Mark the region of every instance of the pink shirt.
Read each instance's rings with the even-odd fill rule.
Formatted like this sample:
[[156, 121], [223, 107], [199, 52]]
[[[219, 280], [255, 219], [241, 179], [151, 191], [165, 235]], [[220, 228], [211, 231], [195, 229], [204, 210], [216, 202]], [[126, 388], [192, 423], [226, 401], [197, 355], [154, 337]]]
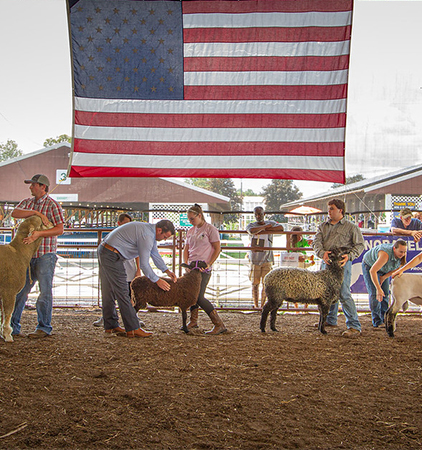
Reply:
[[214, 226], [206, 222], [200, 228], [193, 226], [187, 233], [186, 243], [189, 247], [188, 253], [189, 257], [189, 262], [202, 260], [208, 264], [214, 251], [211, 243], [219, 242], [219, 232]]

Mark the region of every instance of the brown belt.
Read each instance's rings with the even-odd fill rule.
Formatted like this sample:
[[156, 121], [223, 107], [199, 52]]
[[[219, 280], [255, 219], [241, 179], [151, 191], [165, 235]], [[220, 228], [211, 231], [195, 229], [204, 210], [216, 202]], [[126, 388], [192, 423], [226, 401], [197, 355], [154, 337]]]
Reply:
[[115, 253], [120, 254], [120, 252], [118, 250], [106, 243], [101, 244], [107, 249]]

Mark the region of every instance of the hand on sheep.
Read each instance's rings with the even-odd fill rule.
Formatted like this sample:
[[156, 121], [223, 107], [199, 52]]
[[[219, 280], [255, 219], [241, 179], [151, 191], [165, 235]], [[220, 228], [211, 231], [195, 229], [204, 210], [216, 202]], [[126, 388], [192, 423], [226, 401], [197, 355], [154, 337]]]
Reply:
[[168, 275], [175, 284], [177, 281], [177, 277], [172, 271], [168, 270], [166, 270], [165, 273], [168, 274]]
[[34, 242], [39, 237], [39, 232], [37, 231], [33, 231], [31, 234], [24, 238], [23, 238], [22, 242], [25, 244], [30, 244]]
[[42, 221], [45, 226], [51, 225], [51, 224], [48, 218], [44, 214], [40, 213], [38, 214]]
[[169, 291], [170, 289], [170, 285], [164, 280], [160, 278], [156, 283], [161, 289], [165, 291]]
[[330, 259], [329, 254], [332, 252], [330, 251], [325, 251], [323, 257], [324, 258], [322, 258], [325, 263], [325, 264], [330, 265]]
[[344, 267], [349, 259], [349, 256], [346, 254], [342, 256], [342, 261], [341, 259], [340, 267]]

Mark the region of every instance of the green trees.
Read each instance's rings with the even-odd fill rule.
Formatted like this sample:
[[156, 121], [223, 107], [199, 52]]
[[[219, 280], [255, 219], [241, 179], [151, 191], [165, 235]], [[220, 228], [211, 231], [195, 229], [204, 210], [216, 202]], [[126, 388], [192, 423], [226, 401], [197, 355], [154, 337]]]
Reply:
[[[359, 174], [356, 174], [356, 175], [348, 177], [346, 177], [345, 185], [346, 184], [351, 184], [356, 182], [361, 181], [365, 179], [363, 175]], [[332, 189], [343, 186], [343, 184], [337, 183], [333, 183], [331, 187]]]
[[22, 156], [23, 152], [18, 148], [18, 144], [14, 141], [9, 139], [6, 143], [4, 143], [0, 144], [0, 161], [4, 161], [10, 159], [20, 156]]
[[43, 146], [45, 147], [49, 147], [59, 143], [66, 142], [71, 142], [71, 136], [70, 138], [67, 134], [63, 134], [59, 136], [56, 136], [56, 138], [48, 138], [44, 141]]
[[[230, 202], [231, 210], [241, 210], [242, 200], [237, 192], [232, 179], [216, 178], [192, 178], [186, 180], [186, 183], [211, 191], [230, 198]], [[225, 214], [224, 218], [226, 223], [232, 222], [236, 222], [238, 219], [238, 214]]]
[[[302, 194], [297, 186], [295, 186], [292, 180], [285, 180], [273, 179], [270, 184], [264, 187], [262, 193], [265, 199], [266, 211], [276, 211], [280, 210], [280, 205], [292, 201], [296, 200], [302, 197]], [[281, 222], [286, 221], [283, 215], [279, 214], [271, 215], [271, 219]]]

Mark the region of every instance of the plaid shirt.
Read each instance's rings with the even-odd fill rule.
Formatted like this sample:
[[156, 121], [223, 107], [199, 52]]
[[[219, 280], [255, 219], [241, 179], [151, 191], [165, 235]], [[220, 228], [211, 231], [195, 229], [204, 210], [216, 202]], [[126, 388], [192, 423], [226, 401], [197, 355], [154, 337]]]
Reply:
[[[37, 201], [33, 198], [28, 198], [21, 201], [16, 207], [17, 208], [27, 210], [33, 210], [38, 211], [45, 215], [54, 226], [64, 222], [64, 215], [61, 206], [54, 200], [46, 194]], [[44, 237], [37, 252], [35, 253], [34, 258], [37, 258], [48, 253], [56, 253], [57, 249], [57, 236]]]

